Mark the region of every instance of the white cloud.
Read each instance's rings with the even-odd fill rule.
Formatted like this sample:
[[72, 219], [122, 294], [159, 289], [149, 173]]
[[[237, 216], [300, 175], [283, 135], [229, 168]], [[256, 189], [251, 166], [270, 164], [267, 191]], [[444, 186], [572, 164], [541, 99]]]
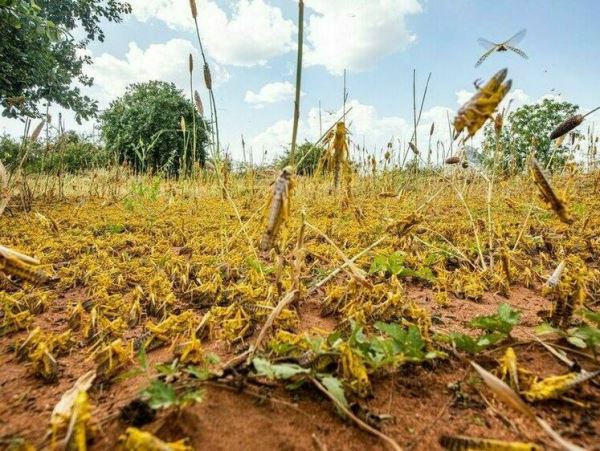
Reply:
[[[256, 135], [249, 140], [249, 144], [255, 152], [265, 150], [274, 155], [280, 155], [288, 148], [291, 141], [293, 121], [291, 119], [277, 121], [262, 132]], [[304, 123], [300, 122], [300, 129], [302, 133], [304, 128]]]
[[260, 108], [267, 104], [275, 103], [292, 99], [295, 94], [295, 86], [289, 82], [272, 82], [274, 83], [269, 83], [263, 86], [258, 93], [248, 90], [245, 96], [245, 102], [255, 106], [256, 108]]
[[[161, 80], [175, 83], [177, 87], [187, 92], [189, 84], [188, 58], [191, 53], [195, 62], [194, 79], [195, 88], [202, 92], [204, 88], [201, 60], [197, 51], [190, 41], [181, 39], [173, 39], [163, 44], [153, 44], [143, 51], [135, 42], [130, 42], [125, 57], [121, 59], [106, 53], [94, 58], [93, 64], [86, 71], [94, 78], [96, 87], [101, 93], [100, 102], [105, 104], [107, 99], [111, 100], [123, 93], [129, 84], [153, 80]], [[213, 83], [215, 87], [229, 79], [229, 74], [222, 68], [212, 65]]]
[[[232, 12], [230, 16], [213, 1], [205, 0], [197, 0], [198, 19], [201, 36], [208, 55], [216, 60], [219, 64], [241, 66], [265, 65], [269, 59], [286, 53], [295, 48], [294, 39], [296, 27], [292, 21], [284, 19], [281, 9], [270, 5], [263, 0], [236, 0], [232, 5]], [[144, 22], [154, 19], [162, 21], [172, 28], [180, 30], [191, 31], [195, 29], [188, 4], [185, 0], [129, 0], [133, 8], [133, 15], [139, 20]]]
[[457, 103], [460, 107], [461, 106], [467, 102], [474, 95], [474, 91], [468, 91], [464, 89], [461, 89], [455, 93], [457, 98]]
[[345, 69], [357, 71], [364, 71], [374, 66], [380, 58], [404, 49], [417, 38], [407, 30], [405, 20], [406, 16], [420, 13], [422, 10], [418, 0], [307, 0], [306, 5], [315, 12], [309, 17], [306, 33], [306, 65], [324, 65], [332, 74], [340, 74]]
[[[357, 100], [352, 100], [347, 103], [348, 112], [346, 121], [349, 127], [352, 142], [360, 145], [364, 143], [370, 152], [374, 149], [381, 150], [391, 139], [397, 149], [399, 140], [405, 145], [411, 139], [413, 131], [412, 122], [397, 116], [381, 116], [374, 106], [363, 104]], [[249, 142], [256, 150], [268, 149], [270, 156], [280, 155], [288, 147], [291, 141], [292, 127], [292, 119], [277, 121], [262, 132], [253, 137]], [[432, 122], [436, 123], [431, 145], [435, 149], [436, 140], [448, 140], [447, 126], [447, 113], [452, 118], [455, 113], [451, 109], [437, 106], [423, 112], [417, 134], [418, 143], [428, 143]], [[314, 141], [320, 137], [319, 116], [319, 108], [311, 108], [305, 118], [300, 121], [298, 139], [299, 144], [305, 140]], [[322, 127], [324, 133], [342, 114], [341, 109], [331, 114], [322, 114]], [[428, 144], [418, 145], [425, 150]]]

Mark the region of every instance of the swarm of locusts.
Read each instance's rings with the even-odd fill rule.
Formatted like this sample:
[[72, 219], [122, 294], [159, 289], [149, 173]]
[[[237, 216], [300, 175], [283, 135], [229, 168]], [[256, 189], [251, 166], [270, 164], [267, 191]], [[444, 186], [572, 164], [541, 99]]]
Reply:
[[[394, 143], [388, 144], [382, 165], [373, 154], [352, 162], [352, 140], [345, 121], [335, 123], [321, 147], [318, 168], [313, 176], [298, 176], [293, 165], [274, 173], [255, 169], [239, 174], [232, 172], [225, 187], [216, 183], [209, 170], [189, 182], [107, 172], [73, 177], [63, 202], [52, 202], [38, 194], [30, 211], [22, 211], [14, 198], [0, 220], [0, 352], [18, 378], [0, 379], [0, 389], [18, 393], [35, 388], [36, 397], [55, 390], [39, 403], [56, 404], [52, 415], [40, 408], [32, 414], [28, 396], [6, 396], [0, 444], [17, 438], [44, 448], [84, 449], [94, 441], [100, 448], [189, 450], [203, 436], [160, 434], [166, 425], [176, 424], [188, 411], [206, 419], [203, 400], [224, 386], [233, 397], [247, 392], [267, 404], [279, 381], [301, 399], [309, 389], [321, 396], [318, 411], [351, 424], [393, 449], [414, 445], [415, 433], [450, 450], [515, 450], [597, 444], [598, 354], [600, 347], [600, 224], [597, 168], [584, 171], [574, 167], [552, 175], [531, 155], [528, 176], [489, 178], [481, 168], [455, 164], [467, 159], [466, 137], [442, 169], [426, 172], [397, 170], [393, 166]], [[503, 69], [481, 87], [454, 117], [454, 139], [465, 129], [471, 137], [487, 123], [501, 129], [500, 104], [512, 85]], [[404, 405], [426, 406], [448, 420], [441, 426], [422, 429], [421, 412], [406, 411]], [[556, 418], [567, 414], [571, 429]], [[576, 119], [558, 129], [570, 131]]]

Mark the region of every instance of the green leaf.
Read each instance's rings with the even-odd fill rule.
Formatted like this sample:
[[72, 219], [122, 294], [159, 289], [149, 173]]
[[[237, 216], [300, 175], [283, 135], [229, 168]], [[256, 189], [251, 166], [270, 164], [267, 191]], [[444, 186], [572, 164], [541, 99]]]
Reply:
[[253, 365], [258, 376], [265, 376], [271, 379], [276, 379], [285, 380], [301, 374], [309, 374], [311, 370], [301, 367], [300, 365], [288, 363], [278, 364], [273, 364], [263, 358], [257, 357], [253, 359]]
[[[342, 382], [337, 378], [330, 375], [320, 375], [319, 377], [323, 385], [327, 390], [338, 402], [348, 409], [348, 403], [346, 399], [344, 391]], [[341, 410], [338, 407], [338, 413], [342, 414]]]
[[208, 353], [205, 358], [206, 362], [210, 365], [215, 365], [219, 363], [220, 361], [220, 359], [216, 354], [212, 353]]
[[130, 379], [134, 377], [136, 377], [145, 373], [144, 369], [138, 368], [134, 368], [132, 369], [122, 373], [114, 379], [118, 382]]
[[383, 272], [387, 270], [388, 265], [387, 264], [387, 257], [382, 255], [376, 255], [370, 267], [369, 272], [370, 274], [374, 274], [379, 272]]
[[388, 271], [392, 274], [396, 275], [400, 273], [404, 268], [405, 255], [399, 252], [395, 252], [388, 257], [387, 261]]
[[152, 383], [141, 392], [141, 396], [143, 400], [147, 401], [151, 408], [155, 409], [166, 408], [173, 406], [177, 404], [177, 397], [174, 388], [170, 385], [158, 380], [153, 380]]
[[404, 268], [403, 264], [405, 259], [405, 254], [400, 252], [396, 252], [390, 255], [376, 255], [370, 267], [369, 272], [371, 274], [382, 272], [388, 273], [394, 275], [399, 275]]
[[569, 341], [576, 346], [580, 345], [583, 341], [587, 347], [594, 349], [600, 347], [600, 330], [593, 327], [585, 326], [583, 327], [577, 328], [569, 330], [570, 339], [576, 340], [575, 342]]
[[595, 312], [591, 310], [587, 309], [582, 309], [578, 311], [578, 314], [582, 316], [588, 320], [594, 322], [598, 328], [599, 326], [600, 328], [600, 312]]
[[146, 346], [142, 343], [139, 350], [138, 349], [137, 358], [141, 368], [146, 371], [148, 368], [148, 362], [147, 355], [145, 347]]
[[572, 336], [567, 338], [567, 341], [571, 344], [579, 348], [585, 349], [587, 346], [586, 342], [582, 339], [578, 337], [574, 336]]
[[273, 272], [273, 268], [262, 264], [261, 262], [256, 259], [252, 257], [247, 257], [245, 261], [246, 265], [257, 273], [267, 275], [272, 273]]
[[332, 347], [336, 347], [342, 340], [342, 333], [339, 331], [333, 331], [327, 338], [327, 344]]
[[400, 340], [405, 333], [403, 329], [399, 324], [393, 323], [375, 322], [375, 328], [380, 331], [386, 334], [395, 339]]
[[497, 314], [491, 315], [478, 316], [474, 318], [468, 323], [470, 327], [482, 329], [491, 332], [501, 332], [505, 334], [509, 334], [514, 326], [518, 324], [521, 314], [518, 310], [512, 309], [509, 304], [503, 303], [498, 308]]
[[502, 303], [498, 308], [498, 315], [502, 321], [508, 324], [515, 325], [519, 322], [521, 314], [518, 310], [514, 309], [507, 303]]
[[562, 332], [560, 330], [555, 328], [549, 324], [547, 323], [541, 323], [543, 324], [537, 326], [534, 330], [537, 335], [545, 335], [553, 333], [558, 333]]
[[195, 403], [201, 402], [203, 399], [203, 392], [200, 390], [193, 390], [184, 393], [177, 401], [177, 404], [182, 407], [188, 405]]
[[109, 224], [106, 228], [107, 233], [112, 234], [120, 234], [126, 231], [125, 225], [121, 224]]
[[431, 283], [435, 282], [436, 279], [431, 269], [427, 267], [421, 267], [416, 271], [415, 276], [416, 277], [423, 280], [427, 281]]
[[55, 24], [48, 20], [46, 25], [45, 32], [48, 39], [54, 42], [59, 40], [59, 31]]
[[179, 371], [177, 362], [176, 360], [169, 364], [159, 364], [155, 365], [155, 369], [162, 375], [167, 376], [172, 376], [176, 375]]
[[425, 358], [426, 360], [441, 359], [445, 359], [448, 357], [447, 353], [446, 353], [442, 351], [430, 351], [426, 353]]
[[473, 338], [468, 335], [457, 332], [452, 332], [447, 335], [441, 334], [435, 335], [434, 339], [438, 341], [450, 344], [454, 346], [460, 350], [471, 354], [475, 354], [481, 350], [477, 343]]
[[424, 351], [425, 344], [421, 336], [421, 333], [418, 327], [413, 325], [409, 326], [408, 329], [404, 329], [397, 324], [388, 324], [379, 322], [374, 325], [377, 329], [392, 337], [393, 341], [394, 354], [402, 354], [406, 360], [417, 361], [422, 361], [425, 357]]
[[190, 366], [184, 369], [184, 371], [201, 381], [205, 381], [210, 379], [212, 375], [212, 373], [205, 367]]
[[351, 344], [363, 344], [368, 342], [367, 338], [363, 331], [363, 326], [354, 320], [350, 320], [351, 331], [350, 336], [348, 340]]
[[490, 333], [482, 335], [477, 341], [477, 346], [481, 349], [498, 343], [507, 338], [507, 335], [501, 332], [493, 332], [495, 333]]

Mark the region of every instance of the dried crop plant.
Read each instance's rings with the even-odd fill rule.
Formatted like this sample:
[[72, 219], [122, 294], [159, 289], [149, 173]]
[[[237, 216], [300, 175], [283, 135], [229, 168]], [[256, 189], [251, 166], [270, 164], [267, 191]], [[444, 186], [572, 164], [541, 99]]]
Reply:
[[214, 140], [215, 158], [220, 152], [220, 145], [217, 109], [214, 95], [211, 71], [206, 58], [203, 47], [197, 18], [198, 14], [196, 0], [189, 0], [191, 14], [195, 24], [195, 28], [203, 62], [203, 69], [204, 79], [206, 87], [209, 92], [210, 100], [211, 117], [214, 118], [213, 129], [216, 139]]
[[431, 168], [431, 163], [432, 149], [431, 145], [432, 137], [434, 133], [435, 129], [435, 122], [432, 122], [429, 133], [428, 149], [427, 166], [429, 168]]
[[10, 200], [10, 193], [8, 183], [8, 175], [4, 165], [0, 160], [0, 216], [2, 215], [8, 204]]
[[298, 7], [298, 31], [297, 54], [296, 80], [295, 93], [294, 110], [293, 123], [292, 138], [290, 154], [290, 164], [294, 165], [297, 135], [300, 115], [300, 107], [301, 85], [302, 71], [303, 49], [304, 23], [304, 0], [299, 0]]
[[[194, 65], [193, 58], [192, 54], [189, 54], [189, 76], [190, 94], [192, 101], [192, 150], [191, 154], [192, 164], [192, 168], [196, 161], [197, 143], [196, 111], [195, 103], [195, 99], [193, 87], [193, 75]], [[184, 168], [184, 177], [187, 172], [188, 168], [186, 165]]]
[[[416, 99], [416, 70], [413, 68], [413, 93], [412, 91], [413, 99], [413, 133], [409, 145], [410, 149], [414, 155], [414, 169], [418, 169], [418, 161], [421, 157], [418, 147], [417, 134], [417, 130], [420, 122], [429, 84], [431, 79], [431, 71], [428, 75], [421, 100], [419, 111], [417, 116]], [[433, 131], [433, 127], [430, 132], [432, 135]], [[404, 167], [404, 161], [401, 166]]]
[[567, 119], [556, 127], [549, 136], [550, 139], [553, 140], [560, 138], [568, 133], [580, 125], [584, 120], [588, 116], [600, 109], [600, 106], [583, 115], [579, 114], [571, 117]]
[[196, 109], [198, 113], [201, 117], [204, 117], [204, 107], [200, 96], [197, 90], [195, 90], [194, 93], [194, 102]]

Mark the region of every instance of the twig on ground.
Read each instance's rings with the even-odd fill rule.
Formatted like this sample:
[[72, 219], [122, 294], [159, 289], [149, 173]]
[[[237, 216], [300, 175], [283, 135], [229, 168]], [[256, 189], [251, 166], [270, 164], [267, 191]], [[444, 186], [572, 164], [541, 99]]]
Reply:
[[396, 451], [402, 451], [402, 448], [390, 437], [370, 426], [357, 417], [322, 385], [316, 378], [310, 377], [311, 382], [339, 408], [346, 416], [356, 423], [358, 427], [378, 437]]

